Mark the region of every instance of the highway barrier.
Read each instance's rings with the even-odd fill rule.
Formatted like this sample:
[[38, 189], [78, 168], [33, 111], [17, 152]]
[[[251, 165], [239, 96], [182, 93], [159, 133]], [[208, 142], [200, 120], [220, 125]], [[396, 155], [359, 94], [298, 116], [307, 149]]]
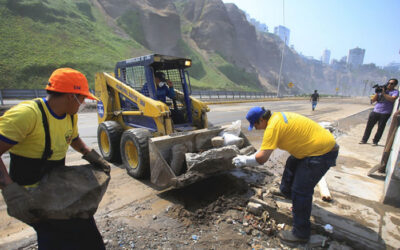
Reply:
[[[267, 92], [256, 92], [234, 91], [213, 91], [193, 90], [191, 95], [196, 98], [209, 101], [216, 100], [249, 100], [254, 99], [275, 98], [277, 93]], [[46, 97], [46, 90], [42, 89], [0, 89], [0, 104], [4, 106], [4, 100], [11, 99], [18, 99], [27, 100], [40, 97]], [[287, 97], [286, 95], [281, 97]], [[91, 92], [94, 93], [93, 89]]]

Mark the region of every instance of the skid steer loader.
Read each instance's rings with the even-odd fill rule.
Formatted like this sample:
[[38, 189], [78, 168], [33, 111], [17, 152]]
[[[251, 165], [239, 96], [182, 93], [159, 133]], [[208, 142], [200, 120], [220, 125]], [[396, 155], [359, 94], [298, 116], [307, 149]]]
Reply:
[[[161, 188], [184, 186], [214, 174], [212, 170], [206, 174], [191, 174], [185, 173], [185, 169], [180, 173], [174, 172], [170, 165], [172, 160], [172, 146], [190, 141], [192, 146], [190, 152], [201, 152], [211, 148], [211, 138], [216, 136], [223, 128], [219, 127], [208, 129], [207, 113], [209, 109], [206, 104], [190, 96], [191, 90], [188, 73], [185, 69], [191, 66], [191, 60], [187, 59], [156, 54], [151, 54], [118, 62], [113, 73], [97, 73], [95, 77], [95, 94], [101, 100], [97, 103], [98, 119], [99, 124], [97, 134], [98, 143], [101, 153], [106, 160], [112, 162], [122, 162], [126, 169], [128, 174], [135, 178], [145, 178], [150, 175], [152, 183]], [[164, 102], [157, 99], [157, 88], [154, 81], [154, 72], [163, 72], [168, 80], [172, 81], [175, 93], [175, 97]], [[245, 144], [250, 145], [246, 139]]]

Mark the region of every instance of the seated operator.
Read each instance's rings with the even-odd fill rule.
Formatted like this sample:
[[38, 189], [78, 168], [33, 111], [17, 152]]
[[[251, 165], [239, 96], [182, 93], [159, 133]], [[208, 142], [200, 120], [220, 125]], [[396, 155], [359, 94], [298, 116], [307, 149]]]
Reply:
[[[154, 73], [154, 79], [156, 87], [156, 94], [157, 100], [159, 100], [165, 103], [166, 103], [166, 96], [167, 96], [172, 99], [176, 98], [175, 97], [175, 92], [173, 87], [173, 83], [169, 80], [165, 80], [165, 74], [162, 72], [158, 71]], [[148, 93], [148, 86], [144, 85], [141, 91], [143, 93]]]

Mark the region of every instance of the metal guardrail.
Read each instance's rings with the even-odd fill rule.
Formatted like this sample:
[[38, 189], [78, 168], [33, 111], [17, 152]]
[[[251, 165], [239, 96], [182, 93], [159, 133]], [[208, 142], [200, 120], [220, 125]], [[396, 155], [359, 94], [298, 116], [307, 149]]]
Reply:
[[0, 101], [1, 105], [4, 105], [4, 99], [31, 99], [40, 97], [44, 97], [47, 95], [46, 90], [42, 89], [0, 89]]
[[[233, 91], [207, 91], [193, 90], [191, 95], [196, 98], [204, 100], [215, 100], [226, 99], [232, 100], [243, 99], [241, 100], [250, 99], [272, 98], [276, 97], [276, 93], [266, 92], [255, 92]], [[0, 89], [0, 104], [4, 106], [4, 99], [21, 99], [25, 100], [42, 97], [46, 97], [46, 90], [42, 89]]]
[[269, 98], [276, 97], [276, 93], [266, 92], [255, 92], [233, 91], [205, 91], [193, 90], [191, 96], [195, 97], [195, 98], [212, 100], [213, 99], [228, 99], [232, 100], [241, 99], [254, 99]]

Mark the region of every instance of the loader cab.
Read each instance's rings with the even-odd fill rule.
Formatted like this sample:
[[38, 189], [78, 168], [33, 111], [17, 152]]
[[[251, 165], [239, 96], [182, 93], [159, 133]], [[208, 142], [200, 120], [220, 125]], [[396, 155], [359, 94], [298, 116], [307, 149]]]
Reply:
[[[191, 66], [191, 61], [190, 59], [154, 54], [125, 60], [117, 63], [115, 70], [115, 74], [116, 78], [146, 96], [156, 100], [161, 101], [167, 105], [171, 113], [171, 117], [173, 121], [175, 130], [179, 131], [192, 130], [192, 113], [190, 95], [191, 91], [188, 72], [185, 69]], [[160, 89], [156, 85], [156, 72], [164, 74], [165, 78], [173, 83], [173, 91], [175, 94], [173, 98], [166, 97], [164, 102], [160, 96]], [[128, 99], [123, 98], [120, 100], [122, 109], [129, 110], [133, 110], [138, 109], [137, 105]], [[165, 91], [165, 86], [162, 90]]]

